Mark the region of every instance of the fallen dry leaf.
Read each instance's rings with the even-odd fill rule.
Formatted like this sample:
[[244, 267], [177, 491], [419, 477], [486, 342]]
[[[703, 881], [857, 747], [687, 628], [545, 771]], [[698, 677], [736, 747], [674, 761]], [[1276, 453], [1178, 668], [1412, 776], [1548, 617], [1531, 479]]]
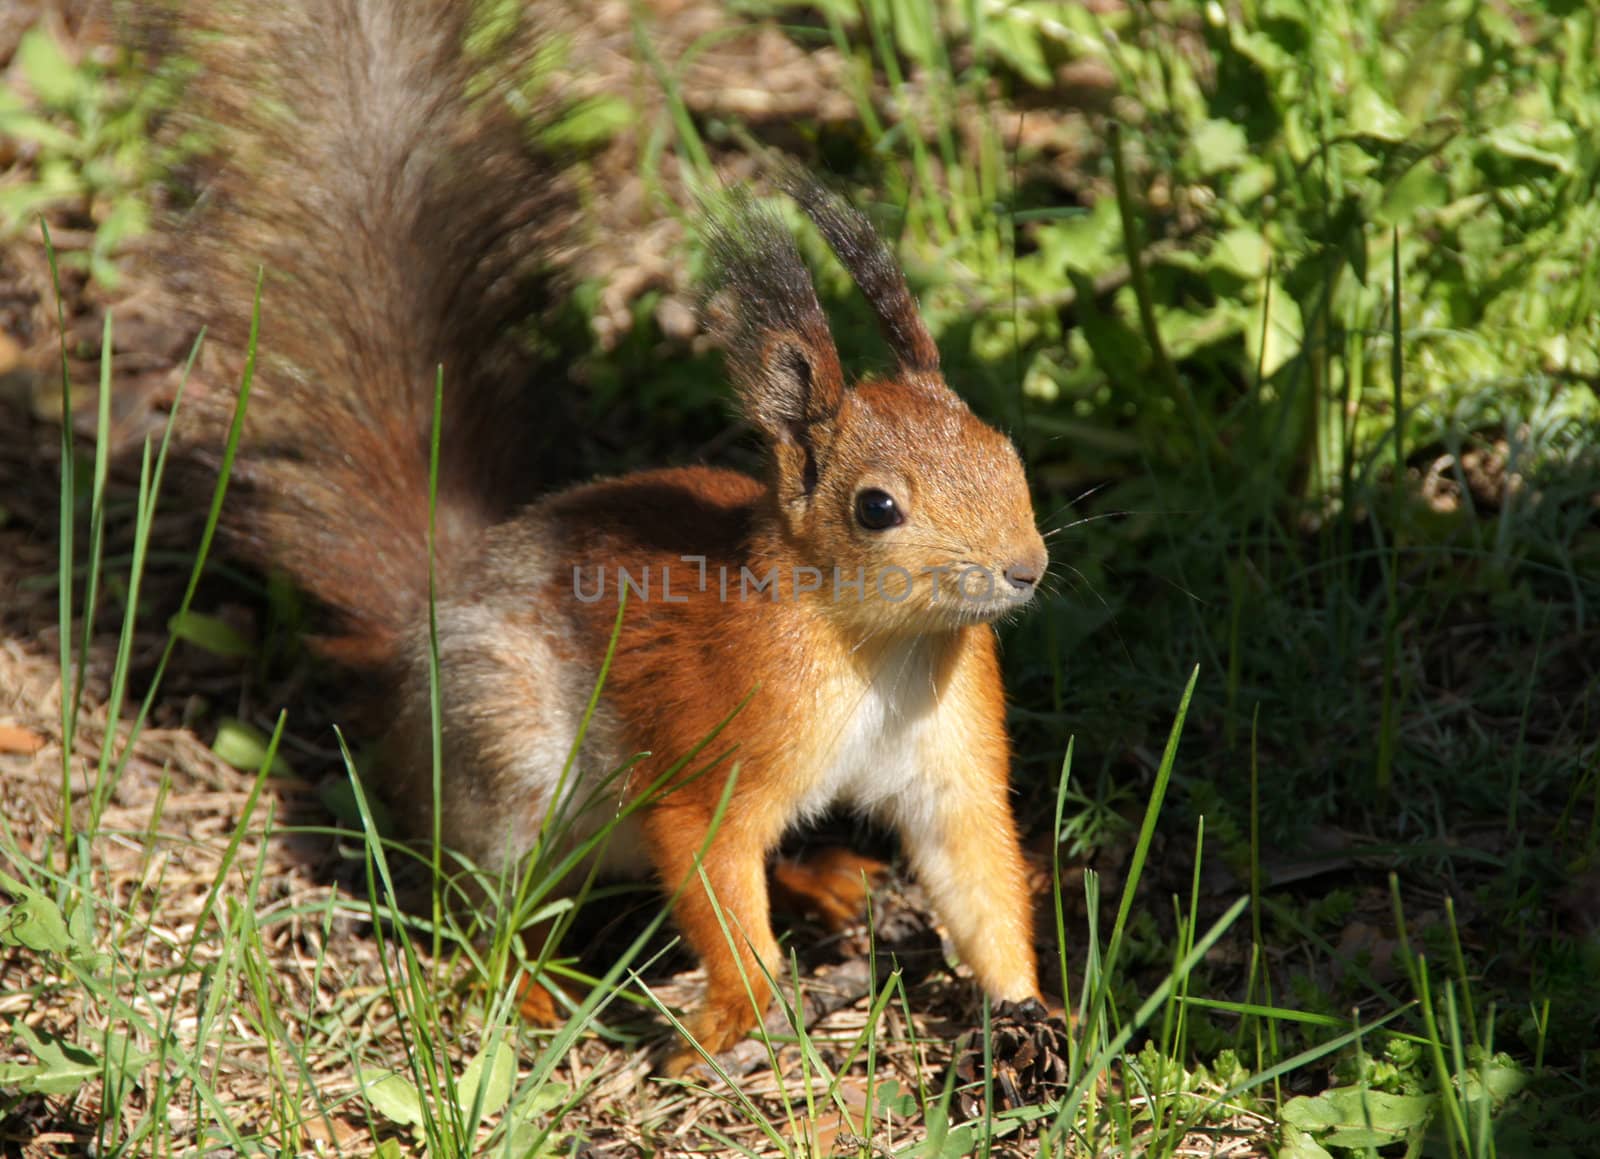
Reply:
[[27, 728], [15, 725], [0, 725], [0, 753], [12, 754], [33, 755], [42, 749], [47, 742], [47, 738]]

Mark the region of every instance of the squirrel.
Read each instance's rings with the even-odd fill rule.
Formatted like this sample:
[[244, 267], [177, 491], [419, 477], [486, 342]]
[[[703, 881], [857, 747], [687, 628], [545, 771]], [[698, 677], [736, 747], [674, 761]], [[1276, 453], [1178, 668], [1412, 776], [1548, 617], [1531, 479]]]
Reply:
[[[539, 392], [519, 330], [561, 224], [559, 168], [533, 148], [508, 86], [526, 46], [475, 51], [469, 6], [450, 0], [289, 0], [277, 6], [209, 6], [188, 107], [226, 157], [191, 213], [167, 231], [166, 276], [233, 367], [244, 364], [258, 268], [263, 269], [257, 365], [229, 500], [232, 540], [251, 562], [285, 573], [338, 622], [322, 650], [383, 688], [390, 723], [378, 770], [385, 797], [418, 828], [486, 869], [516, 865], [565, 801], [599, 801], [570, 821], [576, 842], [714, 733], [728, 759], [678, 777], [626, 819], [601, 854], [604, 869], [651, 876], [677, 898], [673, 917], [707, 973], [705, 996], [685, 1027], [708, 1053], [725, 1051], [761, 1019], [781, 957], [770, 923], [767, 861], [788, 829], [838, 803], [891, 824], [963, 960], [992, 999], [1021, 1001], [1039, 994], [1024, 862], [1009, 798], [1010, 754], [994, 625], [1033, 599], [1048, 563], [1020, 457], [1008, 438], [976, 417], [942, 379], [938, 352], [891, 252], [859, 211], [793, 170], [778, 177], [853, 278], [878, 320], [894, 363], [887, 372], [847, 381], [806, 266], [781, 218], [745, 194], [705, 213], [714, 272], [707, 324], [723, 345], [733, 398], [769, 452], [766, 478], [705, 466], [642, 471], [525, 500]], [[442, 763], [438, 818], [433, 817], [430, 598], [436, 619]], [[433, 561], [429, 558], [429, 456], [437, 375], [444, 378]], [[198, 405], [200, 436], [220, 436], [236, 395], [220, 389]], [[616, 628], [615, 650], [592, 719], [578, 735]], [[534, 987], [528, 1013], [553, 1017], [555, 1001]]]

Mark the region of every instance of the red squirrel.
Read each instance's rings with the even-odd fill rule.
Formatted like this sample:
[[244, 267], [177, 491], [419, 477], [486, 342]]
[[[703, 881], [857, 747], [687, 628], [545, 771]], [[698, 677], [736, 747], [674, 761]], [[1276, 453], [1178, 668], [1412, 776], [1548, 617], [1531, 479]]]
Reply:
[[[707, 971], [706, 995], [685, 1025], [707, 1052], [723, 1051], [757, 1024], [781, 957], [769, 923], [768, 859], [788, 829], [840, 803], [891, 824], [964, 962], [994, 1000], [1038, 996], [1030, 901], [1009, 793], [1009, 750], [993, 622], [1029, 604], [1048, 565], [1021, 462], [1011, 441], [976, 417], [942, 379], [938, 352], [893, 257], [861, 213], [792, 172], [780, 180], [847, 268], [880, 322], [894, 365], [884, 373], [847, 381], [806, 267], [781, 219], [745, 194], [707, 211], [706, 237], [715, 272], [707, 320], [724, 347], [733, 397], [770, 454], [765, 478], [704, 466], [648, 471], [576, 486], [510, 509], [539, 391], [516, 331], [529, 312], [521, 287], [549, 252], [561, 181], [530, 147], [507, 80], [527, 57], [508, 48], [496, 62], [467, 48], [471, 6], [448, 0], [292, 0], [284, 5], [211, 8], [187, 116], [203, 122], [225, 156], [193, 214], [165, 237], [168, 277], [234, 366], [242, 364], [258, 265], [265, 269], [256, 375], [237, 465], [233, 539], [257, 564], [282, 570], [338, 619], [326, 651], [381, 683], [393, 719], [376, 774], [389, 801], [424, 834], [432, 829], [428, 520], [428, 459], [436, 373], [444, 376], [435, 584], [443, 745], [440, 829], [444, 844], [489, 869], [514, 865], [539, 838], [614, 630], [620, 588], [629, 594], [612, 665], [567, 788], [602, 801], [571, 824], [581, 837], [717, 728], [729, 759], [651, 799], [604, 848], [605, 869], [652, 876], [677, 898], [674, 919]], [[199, 407], [201, 431], [217, 436], [233, 401], [220, 389]], [[711, 821], [736, 766], [731, 802], [713, 835]], [[650, 754], [624, 778], [607, 779], [641, 752]]]

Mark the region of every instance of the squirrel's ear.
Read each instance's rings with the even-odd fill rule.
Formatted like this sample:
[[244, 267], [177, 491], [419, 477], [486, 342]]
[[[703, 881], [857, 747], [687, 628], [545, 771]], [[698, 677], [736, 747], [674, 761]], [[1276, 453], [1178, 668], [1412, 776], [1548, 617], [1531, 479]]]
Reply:
[[809, 446], [813, 441], [812, 427], [831, 418], [842, 404], [845, 388], [840, 362], [809, 274], [784, 223], [768, 210], [758, 207], [744, 190], [734, 190], [723, 204], [708, 208], [707, 240], [715, 268], [705, 311], [709, 328], [723, 343], [732, 380], [746, 417], [776, 444], [793, 443]]
[[803, 336], [789, 330], [764, 335], [759, 357], [759, 365], [742, 374], [736, 383], [746, 417], [776, 441], [810, 443], [812, 425], [832, 419], [842, 399], [843, 385], [838, 359], [830, 340], [821, 351]]

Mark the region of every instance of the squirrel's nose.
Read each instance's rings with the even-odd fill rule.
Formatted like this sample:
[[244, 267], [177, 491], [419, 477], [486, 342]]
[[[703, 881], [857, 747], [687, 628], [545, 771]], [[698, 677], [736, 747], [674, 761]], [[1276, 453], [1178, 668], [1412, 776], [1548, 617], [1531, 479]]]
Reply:
[[1018, 594], [1031, 592], [1043, 578], [1048, 562], [1048, 557], [1041, 543], [1038, 547], [1025, 553], [1012, 561], [1003, 571], [1005, 578]]
[[1026, 591], [1036, 586], [1040, 578], [1039, 571], [1029, 564], [1015, 563], [1005, 568], [1004, 575], [1006, 579], [1012, 586], [1020, 591]]

